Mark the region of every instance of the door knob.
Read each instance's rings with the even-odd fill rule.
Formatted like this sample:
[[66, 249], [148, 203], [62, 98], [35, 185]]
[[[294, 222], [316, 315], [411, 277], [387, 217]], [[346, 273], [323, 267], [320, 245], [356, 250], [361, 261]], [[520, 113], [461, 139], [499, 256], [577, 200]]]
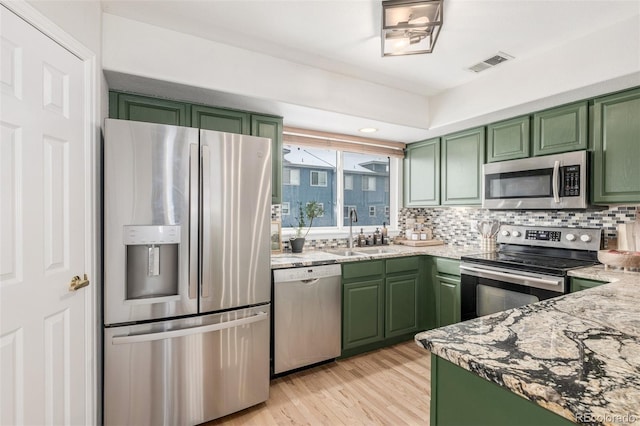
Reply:
[[84, 274], [84, 278], [80, 278], [80, 276], [74, 276], [71, 281], [69, 285], [69, 291], [76, 291], [84, 287], [89, 286], [90, 282], [88, 279], [87, 274]]

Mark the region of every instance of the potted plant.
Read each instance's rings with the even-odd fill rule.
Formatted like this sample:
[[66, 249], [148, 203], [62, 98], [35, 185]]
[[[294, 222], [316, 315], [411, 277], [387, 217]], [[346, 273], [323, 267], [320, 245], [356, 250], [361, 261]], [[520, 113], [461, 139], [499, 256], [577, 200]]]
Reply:
[[[320, 204], [315, 201], [311, 201], [303, 207], [301, 202], [298, 202], [298, 215], [296, 218], [297, 224], [295, 237], [290, 238], [290, 245], [293, 253], [301, 253], [303, 249], [306, 237], [308, 235], [314, 219], [324, 214], [324, 210]], [[304, 233], [304, 229], [307, 224], [307, 218], [309, 222], [307, 230]]]

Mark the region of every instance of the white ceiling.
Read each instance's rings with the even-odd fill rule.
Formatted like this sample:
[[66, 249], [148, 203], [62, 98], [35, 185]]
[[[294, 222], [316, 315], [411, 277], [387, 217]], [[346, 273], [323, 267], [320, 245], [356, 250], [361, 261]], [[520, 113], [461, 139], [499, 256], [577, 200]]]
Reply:
[[[602, 30], [640, 13], [640, 0], [571, 0], [559, 1], [529, 0], [444, 0], [444, 24], [433, 53], [398, 57], [381, 57], [380, 49], [381, 1], [359, 0], [272, 0], [128, 1], [102, 0], [104, 12], [299, 63], [397, 89], [429, 97], [472, 82], [482, 76], [465, 69], [501, 51], [515, 57], [514, 61], [530, 60], [568, 42]], [[508, 62], [498, 67], [511, 66]]]

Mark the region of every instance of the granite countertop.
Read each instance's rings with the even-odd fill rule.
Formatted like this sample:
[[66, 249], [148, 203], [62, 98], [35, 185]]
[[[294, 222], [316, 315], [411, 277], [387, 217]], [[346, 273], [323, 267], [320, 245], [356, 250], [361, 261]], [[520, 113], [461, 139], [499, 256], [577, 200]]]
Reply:
[[354, 252], [380, 249], [384, 249], [386, 253], [364, 253], [360, 255], [352, 256], [341, 256], [336, 254], [332, 254], [321, 249], [314, 250], [310, 249], [306, 249], [301, 253], [291, 253], [275, 254], [271, 256], [271, 269], [277, 269], [337, 263], [341, 263], [377, 259], [399, 257], [418, 255], [426, 255], [456, 259], [460, 259], [464, 255], [477, 253], [481, 252], [480, 248], [464, 248], [459, 246], [443, 245], [420, 247], [413, 247], [401, 245], [384, 245], [386, 246], [357, 247], [352, 249]]
[[570, 271], [570, 276], [610, 282], [604, 285], [468, 321], [417, 334], [414, 340], [432, 353], [505, 388], [576, 423], [587, 424], [615, 424], [632, 423], [640, 419], [640, 272], [605, 271], [603, 265]]

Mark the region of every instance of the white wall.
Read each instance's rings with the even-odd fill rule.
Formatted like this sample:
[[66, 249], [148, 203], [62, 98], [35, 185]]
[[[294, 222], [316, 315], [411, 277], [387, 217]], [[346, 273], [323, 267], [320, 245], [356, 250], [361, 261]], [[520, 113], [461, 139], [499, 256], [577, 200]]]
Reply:
[[456, 128], [468, 126], [474, 118], [483, 117], [482, 124], [555, 106], [561, 104], [631, 87], [640, 84], [640, 15], [636, 15], [609, 28], [579, 39], [569, 41], [558, 48], [544, 53], [534, 58], [520, 58], [486, 71], [475, 81], [449, 90], [430, 99], [430, 130], [434, 135], [447, 133]]
[[103, 18], [103, 65], [106, 70], [247, 96], [358, 116], [409, 126], [426, 127], [428, 114], [428, 100], [422, 96], [254, 52], [104, 13]]

